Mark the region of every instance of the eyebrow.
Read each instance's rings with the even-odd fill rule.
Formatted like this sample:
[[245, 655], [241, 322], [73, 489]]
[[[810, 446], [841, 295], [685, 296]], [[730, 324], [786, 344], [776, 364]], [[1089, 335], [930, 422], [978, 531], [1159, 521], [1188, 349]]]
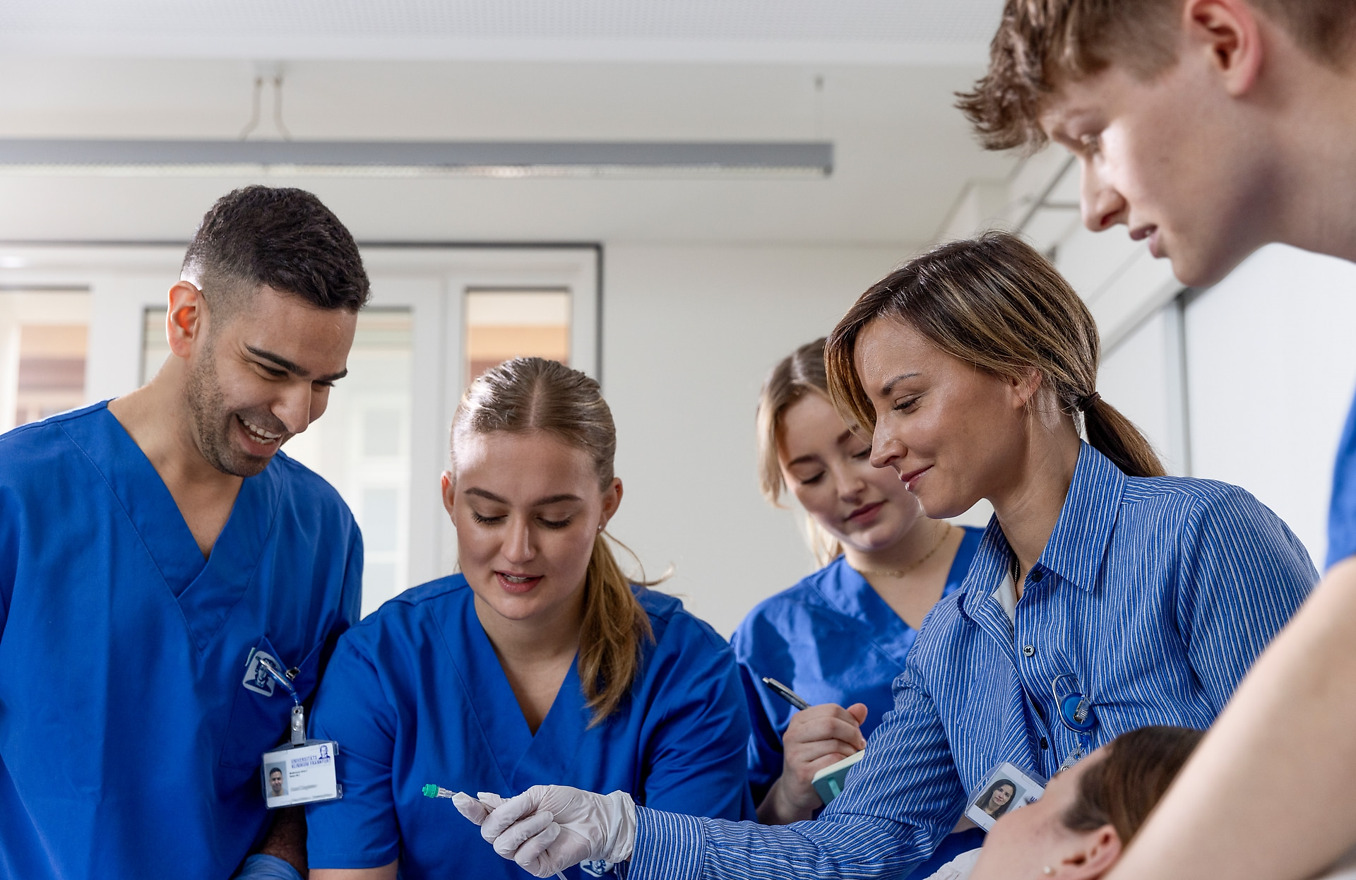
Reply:
[[[814, 463], [818, 461], [818, 456], [814, 454], [806, 454], [787, 462], [786, 467], [790, 468], [799, 464], [806, 463]], [[841, 446], [855, 437], [850, 429], [846, 429], [835, 439], [835, 445]]]
[[[531, 503], [529, 507], [541, 507], [563, 502], [582, 501], [581, 497], [571, 494], [565, 493], [543, 497]], [[466, 490], [466, 494], [478, 496], [497, 503], [510, 504], [508, 500], [486, 490], [478, 488], [471, 488]]]
[[922, 374], [916, 371], [898, 375], [889, 380], [881, 387], [881, 396], [889, 396], [896, 384], [904, 380], [916, 377]]
[[[309, 376], [309, 372], [296, 363], [271, 352], [246, 344], [245, 349], [254, 356], [270, 362], [283, 369], [300, 377], [305, 378]], [[348, 372], [347, 368], [336, 373], [320, 377], [315, 381], [333, 382], [346, 376]]]

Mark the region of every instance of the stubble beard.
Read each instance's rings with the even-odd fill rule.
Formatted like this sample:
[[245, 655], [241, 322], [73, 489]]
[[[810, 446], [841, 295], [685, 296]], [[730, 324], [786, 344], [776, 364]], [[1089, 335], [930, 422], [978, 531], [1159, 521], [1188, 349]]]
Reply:
[[201, 358], [188, 374], [186, 389], [193, 438], [199, 452], [208, 463], [223, 473], [243, 478], [257, 475], [267, 467], [269, 460], [242, 455], [230, 445], [230, 434], [234, 427], [235, 415], [226, 411], [225, 401], [214, 371], [214, 341], [209, 338], [204, 347]]

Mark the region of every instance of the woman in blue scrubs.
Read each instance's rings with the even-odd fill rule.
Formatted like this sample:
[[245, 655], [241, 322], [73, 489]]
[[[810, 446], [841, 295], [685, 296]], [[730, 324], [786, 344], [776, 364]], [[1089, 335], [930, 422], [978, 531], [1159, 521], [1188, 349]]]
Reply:
[[[983, 531], [926, 518], [917, 502], [892, 472], [870, 465], [870, 443], [854, 434], [830, 401], [824, 365], [824, 338], [800, 347], [774, 367], [762, 389], [757, 415], [760, 483], [764, 494], [774, 506], [788, 489], [807, 514], [812, 541], [824, 567], [755, 607], [730, 639], [749, 690], [753, 732], [749, 745], [750, 782], [760, 822], [782, 825], [811, 817], [824, 803], [810, 782], [817, 771], [857, 752], [893, 704], [891, 684], [904, 670], [905, 658], [926, 615], [938, 599], [959, 589]], [[939, 864], [983, 842], [981, 832], [973, 830], [949, 840], [938, 854]], [[800, 712], [761, 683], [764, 676], [774, 677], [814, 705]]]
[[1310, 592], [1318, 576], [1303, 546], [1280, 520], [1243, 489], [1214, 481], [1167, 477], [1142, 435], [1095, 391], [1100, 342], [1086, 305], [1041, 255], [1013, 235], [992, 232], [979, 240], [949, 243], [912, 261], [865, 292], [828, 339], [826, 363], [833, 399], [873, 431], [872, 462], [895, 472], [932, 519], [955, 516], [985, 497], [995, 511], [960, 591], [939, 601], [908, 655], [906, 672], [896, 681], [894, 709], [873, 733], [843, 792], [813, 821], [778, 827], [686, 817], [638, 806], [632, 818], [593, 793], [553, 787], [514, 798], [481, 820], [483, 836], [541, 877], [573, 858], [626, 859], [628, 880], [659, 878], [885, 877], [907, 875], [935, 849], [970, 801], [1010, 766], [1030, 777], [1049, 777], [1124, 731], [1155, 723], [1203, 729], [1219, 714], [1252, 661]]
[[[712, 629], [683, 610], [678, 600], [629, 583], [617, 565], [603, 532], [622, 500], [622, 484], [614, 475], [615, 427], [595, 381], [554, 361], [529, 358], [506, 362], [486, 372], [468, 389], [453, 420], [450, 469], [442, 475], [443, 500], [456, 529], [461, 573], [414, 588], [384, 605], [341, 638], [317, 696], [311, 737], [336, 740], [342, 799], [308, 807], [310, 866], [313, 879], [466, 876], [516, 878], [523, 872], [494, 854], [446, 800], [424, 797], [425, 784], [472, 793], [518, 794], [536, 783], [556, 783], [627, 792], [636, 803], [685, 814], [736, 819], [751, 813], [744, 757], [749, 730], [742, 688], [730, 648]], [[569, 878], [604, 875], [612, 866], [597, 861], [566, 872]]]

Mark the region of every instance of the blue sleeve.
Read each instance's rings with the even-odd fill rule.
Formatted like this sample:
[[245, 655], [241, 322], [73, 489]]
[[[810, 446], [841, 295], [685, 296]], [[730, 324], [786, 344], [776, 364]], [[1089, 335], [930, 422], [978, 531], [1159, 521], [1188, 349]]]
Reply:
[[354, 648], [352, 638], [343, 638], [334, 654], [318, 692], [311, 728], [313, 738], [336, 740], [341, 746], [336, 762], [337, 777], [344, 793], [341, 799], [307, 806], [308, 854], [311, 868], [364, 868], [384, 866], [397, 858], [400, 840], [392, 784], [392, 772], [396, 726], [394, 709], [386, 698], [379, 674], [368, 658]]
[[[739, 666], [746, 702], [750, 716], [751, 733], [748, 741], [747, 758], [749, 781], [754, 803], [759, 804], [783, 771], [783, 750], [781, 737], [789, 721], [791, 707], [773, 695], [761, 681], [763, 673], [758, 667], [758, 642], [752, 632], [752, 620], [747, 618], [731, 637], [731, 647]], [[774, 699], [781, 705], [771, 704]]]
[[[323, 682], [331, 657], [335, 652], [341, 636], [357, 623], [361, 604], [363, 556], [363, 547], [359, 528], [354, 524], [346, 553], [342, 584], [340, 590], [337, 618], [326, 634], [321, 648], [317, 672], [319, 682]], [[319, 684], [305, 701], [309, 712], [313, 709], [319, 689]], [[314, 722], [309, 735], [314, 739]]]
[[663, 641], [675, 641], [671, 650], [656, 650], [651, 661], [661, 665], [654, 673], [661, 677], [658, 690], [665, 695], [662, 706], [651, 707], [660, 714], [646, 747], [640, 803], [652, 808], [691, 815], [739, 819], [753, 817], [753, 808], [747, 782], [746, 750], [749, 737], [749, 723], [743, 688], [733, 654], [718, 634], [685, 613], [670, 620]]
[[1338, 447], [1335, 465], [1329, 515], [1326, 567], [1331, 567], [1356, 553], [1356, 401], [1353, 401]]
[[815, 821], [773, 826], [683, 817], [647, 809], [638, 809], [638, 831], [632, 859], [625, 869], [626, 878], [652, 880], [782, 880], [787, 877], [869, 877], [905, 875], [925, 859], [953, 826], [966, 799], [935, 704], [918, 684], [919, 677], [910, 669], [897, 685], [895, 708], [869, 738], [866, 756], [849, 774], [845, 790]]
[[1309, 595], [1319, 577], [1306, 550], [1284, 523], [1246, 491], [1229, 485], [1225, 493], [1208, 499], [1193, 510], [1183, 530], [1179, 588], [1176, 600], [1177, 624], [1187, 646], [1188, 660], [1216, 712], [1220, 712], [1258, 655]]
[[358, 622], [360, 613], [364, 556], [364, 550], [360, 531], [355, 523], [352, 529], [346, 552], [343, 578], [339, 599], [338, 619], [328, 635], [328, 643], [321, 658], [323, 670], [335, 648], [339, 637]]
[[12, 603], [18, 557], [20, 518], [12, 508], [18, 504], [14, 493], [6, 487], [0, 487], [0, 637], [3, 637], [9, 608]]
[[248, 857], [232, 880], [302, 880], [300, 875], [291, 864], [282, 859], [267, 854], [256, 854]]

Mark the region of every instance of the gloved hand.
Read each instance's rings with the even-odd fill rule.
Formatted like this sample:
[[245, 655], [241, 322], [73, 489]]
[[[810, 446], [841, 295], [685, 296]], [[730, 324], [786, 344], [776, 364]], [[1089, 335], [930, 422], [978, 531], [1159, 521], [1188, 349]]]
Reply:
[[463, 816], [478, 826], [482, 825], [492, 810], [502, 804], [506, 800], [497, 794], [486, 792], [480, 792], [475, 799], [462, 792], [455, 792], [452, 799], [454, 805]]
[[494, 846], [496, 852], [538, 877], [549, 877], [561, 870], [587, 860], [602, 860], [614, 864], [629, 859], [633, 849], [636, 831], [635, 805], [630, 796], [620, 791], [602, 795], [569, 787], [537, 785], [516, 797], [505, 800], [488, 793], [478, 794], [479, 801], [464, 796], [454, 797], [454, 803], [462, 814], [481, 827], [482, 836]]

